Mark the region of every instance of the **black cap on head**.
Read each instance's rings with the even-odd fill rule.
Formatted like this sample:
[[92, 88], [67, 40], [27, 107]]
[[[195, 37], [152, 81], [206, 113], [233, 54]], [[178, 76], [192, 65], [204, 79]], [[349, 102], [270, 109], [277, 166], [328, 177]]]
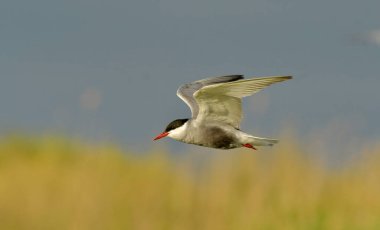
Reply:
[[178, 119], [176, 120], [175, 120], [169, 123], [166, 128], [165, 131], [166, 132], [168, 132], [179, 127], [180, 127], [190, 119]]

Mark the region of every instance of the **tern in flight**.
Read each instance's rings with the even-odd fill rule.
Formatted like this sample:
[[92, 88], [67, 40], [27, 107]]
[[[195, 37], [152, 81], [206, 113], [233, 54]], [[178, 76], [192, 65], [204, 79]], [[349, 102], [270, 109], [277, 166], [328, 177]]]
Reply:
[[168, 124], [165, 130], [153, 140], [157, 140], [167, 136], [178, 141], [190, 144], [220, 149], [230, 149], [244, 147], [255, 149], [256, 146], [271, 146], [279, 141], [278, 140], [252, 136], [240, 130], [240, 125], [242, 118], [242, 98], [252, 95], [256, 93], [269, 85], [291, 79], [291, 76], [276, 76], [246, 79], [241, 75], [229, 75], [227, 76], [213, 77], [182, 85], [178, 90], [177, 95], [191, 108], [192, 118], [188, 119], [177, 119]]

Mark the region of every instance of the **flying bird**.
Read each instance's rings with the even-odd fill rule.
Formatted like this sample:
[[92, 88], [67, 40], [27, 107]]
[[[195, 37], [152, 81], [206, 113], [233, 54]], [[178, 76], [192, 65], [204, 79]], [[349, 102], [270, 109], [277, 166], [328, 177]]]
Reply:
[[204, 79], [182, 85], [177, 91], [177, 96], [181, 98], [190, 108], [193, 117], [189, 119], [178, 119], [169, 123], [164, 131], [153, 139], [157, 140], [167, 136], [178, 141], [190, 144], [220, 149], [230, 149], [244, 147], [250, 148], [256, 150], [255, 146], [271, 146], [279, 141], [278, 140], [252, 136], [240, 130], [240, 125], [242, 118], [242, 98], [253, 95], [269, 85], [291, 79], [291, 76], [278, 76], [244, 79], [243, 75], [229, 75]]

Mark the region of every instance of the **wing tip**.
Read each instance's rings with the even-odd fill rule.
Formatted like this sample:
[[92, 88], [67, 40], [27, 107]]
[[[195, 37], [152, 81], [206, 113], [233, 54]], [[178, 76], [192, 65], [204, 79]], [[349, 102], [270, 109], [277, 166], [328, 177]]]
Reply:
[[289, 75], [287, 76], [282, 76], [280, 77], [286, 80], [294, 79], [293, 78], [293, 76]]
[[275, 78], [277, 78], [279, 82], [293, 79], [293, 76], [289, 75], [287, 76], [279, 76]]

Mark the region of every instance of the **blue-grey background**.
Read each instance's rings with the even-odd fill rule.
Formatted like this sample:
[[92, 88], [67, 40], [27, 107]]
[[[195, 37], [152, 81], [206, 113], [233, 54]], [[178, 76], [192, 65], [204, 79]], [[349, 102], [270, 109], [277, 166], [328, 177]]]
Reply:
[[114, 141], [134, 149], [148, 149], [163, 143], [175, 143], [168, 140], [158, 143], [150, 141], [173, 119], [189, 117], [189, 110], [175, 95], [177, 87], [181, 84], [206, 77], [229, 74], [243, 74], [247, 76], [294, 75], [294, 80], [275, 85], [246, 100], [244, 106], [246, 112], [243, 129], [258, 136], [278, 137], [283, 129], [290, 126], [301, 136], [317, 145], [322, 141], [338, 149], [366, 141], [379, 139], [380, 135], [380, 12], [380, 0], [324, 0], [316, 1], [294, 0], [193, 0], [107, 0], [69, 0], [65, 1], [49, 0], [19, 1], [3, 0], [0, 4], [0, 132], [4, 135], [13, 132], [45, 133], [50, 132], [91, 139], [101, 139]]

